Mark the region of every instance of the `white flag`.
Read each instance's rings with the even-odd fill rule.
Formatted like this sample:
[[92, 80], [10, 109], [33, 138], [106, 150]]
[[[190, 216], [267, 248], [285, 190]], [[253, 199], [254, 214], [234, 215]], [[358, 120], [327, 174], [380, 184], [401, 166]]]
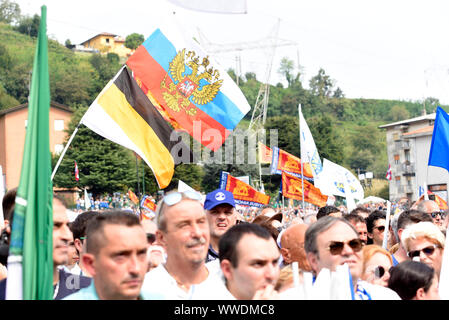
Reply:
[[301, 154], [301, 161], [310, 163], [312, 169], [312, 173], [314, 178], [314, 185], [320, 189], [320, 184], [318, 180], [318, 176], [323, 169], [322, 163], [317, 149], [313, 138], [309, 128], [302, 114], [301, 107], [300, 103], [298, 107], [299, 117], [300, 134]]
[[[181, 180], [179, 180], [178, 183], [178, 192], [190, 191], [194, 191], [199, 193], [199, 192], [191, 187], [187, 184]], [[205, 195], [201, 195], [202, 201], [203, 204], [205, 200]]]
[[320, 184], [319, 188], [322, 193], [328, 195], [334, 195], [343, 197], [347, 197], [346, 195], [345, 184], [347, 184], [350, 193], [354, 199], [360, 200], [364, 199], [364, 191], [361, 185], [359, 180], [347, 169], [328, 160], [324, 158], [323, 163], [323, 168], [319, 176]]
[[85, 187], [84, 194], [85, 208], [86, 212], [91, 206], [91, 202], [87, 193], [87, 189]]

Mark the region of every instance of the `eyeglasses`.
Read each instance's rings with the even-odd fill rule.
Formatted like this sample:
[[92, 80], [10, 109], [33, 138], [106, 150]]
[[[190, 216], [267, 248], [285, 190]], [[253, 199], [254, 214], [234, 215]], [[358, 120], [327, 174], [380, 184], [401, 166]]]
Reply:
[[376, 229], [380, 232], [384, 232], [385, 230], [385, 226], [378, 226], [373, 228]]
[[362, 249], [364, 244], [363, 243], [360, 239], [356, 238], [345, 242], [337, 241], [333, 241], [329, 244], [328, 249], [332, 255], [339, 255], [343, 251], [344, 247], [345, 244], [349, 244], [348, 245], [354, 252], [358, 252]]
[[429, 256], [433, 254], [435, 250], [438, 246], [434, 244], [434, 245], [426, 247], [420, 250], [409, 251], [407, 254], [409, 257], [409, 258], [413, 259], [415, 257], [419, 257], [421, 251], [425, 253], [428, 257]]
[[431, 214], [432, 218], [436, 218], [438, 214], [443, 220], [446, 216], [446, 214], [447, 213], [443, 212], [435, 211], [437, 212], [432, 212]]

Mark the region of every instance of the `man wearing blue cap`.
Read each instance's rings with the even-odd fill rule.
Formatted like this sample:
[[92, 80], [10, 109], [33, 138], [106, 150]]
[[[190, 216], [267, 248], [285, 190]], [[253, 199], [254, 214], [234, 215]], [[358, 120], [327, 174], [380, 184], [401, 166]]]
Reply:
[[204, 204], [209, 225], [210, 233], [210, 243], [207, 257], [206, 258], [206, 262], [212, 261], [218, 258], [218, 244], [221, 237], [226, 231], [236, 224], [237, 218], [237, 214], [235, 208], [235, 202], [233, 194], [226, 190], [218, 189], [207, 194]]

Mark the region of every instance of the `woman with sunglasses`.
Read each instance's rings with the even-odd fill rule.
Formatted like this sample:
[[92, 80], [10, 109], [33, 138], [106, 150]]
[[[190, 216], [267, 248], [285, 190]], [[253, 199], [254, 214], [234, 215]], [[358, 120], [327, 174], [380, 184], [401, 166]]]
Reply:
[[390, 276], [389, 271], [393, 264], [392, 256], [388, 251], [377, 245], [367, 245], [362, 249], [363, 258], [362, 279], [370, 283], [380, 285], [386, 287], [388, 286], [388, 281]]
[[422, 262], [433, 268], [439, 279], [445, 242], [445, 237], [436, 225], [431, 222], [421, 222], [409, 226], [404, 229], [401, 238], [402, 244], [410, 260]]
[[405, 261], [398, 264], [398, 265], [391, 269], [388, 284], [389, 288], [397, 292], [401, 299], [406, 300], [440, 300], [438, 289], [438, 278], [434, 269], [423, 263], [414, 261]]

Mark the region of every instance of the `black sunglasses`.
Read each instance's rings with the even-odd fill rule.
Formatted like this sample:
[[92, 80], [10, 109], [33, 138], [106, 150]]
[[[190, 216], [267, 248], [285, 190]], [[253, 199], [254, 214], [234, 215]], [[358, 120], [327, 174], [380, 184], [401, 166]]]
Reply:
[[156, 240], [156, 238], [155, 234], [151, 233], [147, 233], [146, 236], [147, 234], [147, 242], [151, 244]]
[[437, 212], [432, 212], [431, 214], [432, 218], [436, 218], [438, 214], [443, 220], [446, 216], [446, 214], [447, 213], [443, 212], [435, 211]]
[[377, 226], [379, 227], [374, 227], [374, 229], [376, 229], [380, 232], [384, 232], [385, 230], [385, 226]]
[[356, 238], [345, 242], [337, 241], [333, 241], [329, 244], [328, 249], [332, 255], [340, 255], [343, 250], [345, 244], [349, 244], [348, 245], [354, 252], [358, 252], [362, 249], [364, 244], [360, 239]]
[[426, 247], [420, 250], [409, 251], [407, 254], [409, 257], [409, 258], [413, 259], [415, 257], [419, 257], [421, 251], [425, 253], [425, 254], [429, 256], [433, 254], [435, 250], [438, 246], [434, 244], [434, 245]]
[[379, 279], [383, 277], [384, 276], [386, 271], [384, 267], [382, 266], [378, 266], [374, 269], [374, 273], [377, 279], [378, 277]]

